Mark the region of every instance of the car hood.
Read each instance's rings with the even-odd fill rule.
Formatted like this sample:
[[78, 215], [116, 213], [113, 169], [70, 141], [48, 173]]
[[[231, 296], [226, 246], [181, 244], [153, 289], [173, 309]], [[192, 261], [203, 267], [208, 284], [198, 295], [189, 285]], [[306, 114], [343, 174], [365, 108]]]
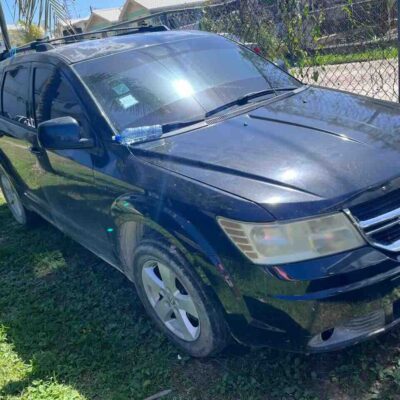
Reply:
[[137, 155], [159, 166], [255, 202], [264, 207], [278, 219], [296, 218], [331, 210], [343, 206], [343, 202], [366, 190], [383, 184], [400, 175], [400, 107], [395, 104], [332, 90], [310, 87], [304, 91], [268, 104], [241, 115], [224, 120], [208, 127], [137, 146]]

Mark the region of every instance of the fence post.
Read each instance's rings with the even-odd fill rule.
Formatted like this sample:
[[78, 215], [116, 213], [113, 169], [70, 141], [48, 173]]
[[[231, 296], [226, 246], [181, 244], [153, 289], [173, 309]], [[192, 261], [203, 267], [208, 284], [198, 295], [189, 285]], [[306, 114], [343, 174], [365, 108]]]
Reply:
[[398, 101], [400, 104], [400, 0], [397, 0], [397, 39], [398, 59]]

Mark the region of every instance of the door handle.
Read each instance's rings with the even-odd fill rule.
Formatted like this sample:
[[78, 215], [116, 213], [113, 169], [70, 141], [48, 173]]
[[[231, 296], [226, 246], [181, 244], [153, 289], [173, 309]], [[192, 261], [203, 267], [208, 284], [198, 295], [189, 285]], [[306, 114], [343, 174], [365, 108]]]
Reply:
[[32, 145], [29, 149], [30, 153], [34, 154], [35, 155], [41, 155], [43, 152], [41, 148], [33, 146]]

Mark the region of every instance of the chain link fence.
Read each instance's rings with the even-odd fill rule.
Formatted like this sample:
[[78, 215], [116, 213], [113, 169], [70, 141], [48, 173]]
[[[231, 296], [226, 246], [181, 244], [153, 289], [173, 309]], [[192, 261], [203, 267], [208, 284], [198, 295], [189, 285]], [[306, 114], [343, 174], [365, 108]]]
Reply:
[[349, 91], [377, 98], [394, 101], [399, 101], [398, 20], [398, 0], [227, 0], [221, 3], [209, 2], [202, 6], [170, 11], [146, 16], [142, 18], [117, 24], [119, 28], [139, 26], [143, 24], [163, 24], [172, 29], [190, 29], [210, 31], [225, 35], [250, 47], [271, 60], [283, 60], [291, 73], [306, 83], [320, 85]]

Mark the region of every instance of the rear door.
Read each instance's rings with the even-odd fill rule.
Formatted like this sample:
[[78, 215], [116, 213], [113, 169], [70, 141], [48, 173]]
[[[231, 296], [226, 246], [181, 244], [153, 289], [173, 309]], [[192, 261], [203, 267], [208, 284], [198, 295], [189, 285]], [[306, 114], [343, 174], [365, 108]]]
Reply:
[[2, 165], [6, 170], [13, 180], [24, 202], [28, 207], [33, 209], [48, 217], [47, 209], [43, 194], [38, 177], [41, 169], [40, 163], [35, 153], [37, 146], [37, 137], [33, 122], [29, 104], [29, 92], [31, 72], [30, 64], [24, 63], [8, 66], [2, 75], [1, 86], [0, 147], [0, 156]]

